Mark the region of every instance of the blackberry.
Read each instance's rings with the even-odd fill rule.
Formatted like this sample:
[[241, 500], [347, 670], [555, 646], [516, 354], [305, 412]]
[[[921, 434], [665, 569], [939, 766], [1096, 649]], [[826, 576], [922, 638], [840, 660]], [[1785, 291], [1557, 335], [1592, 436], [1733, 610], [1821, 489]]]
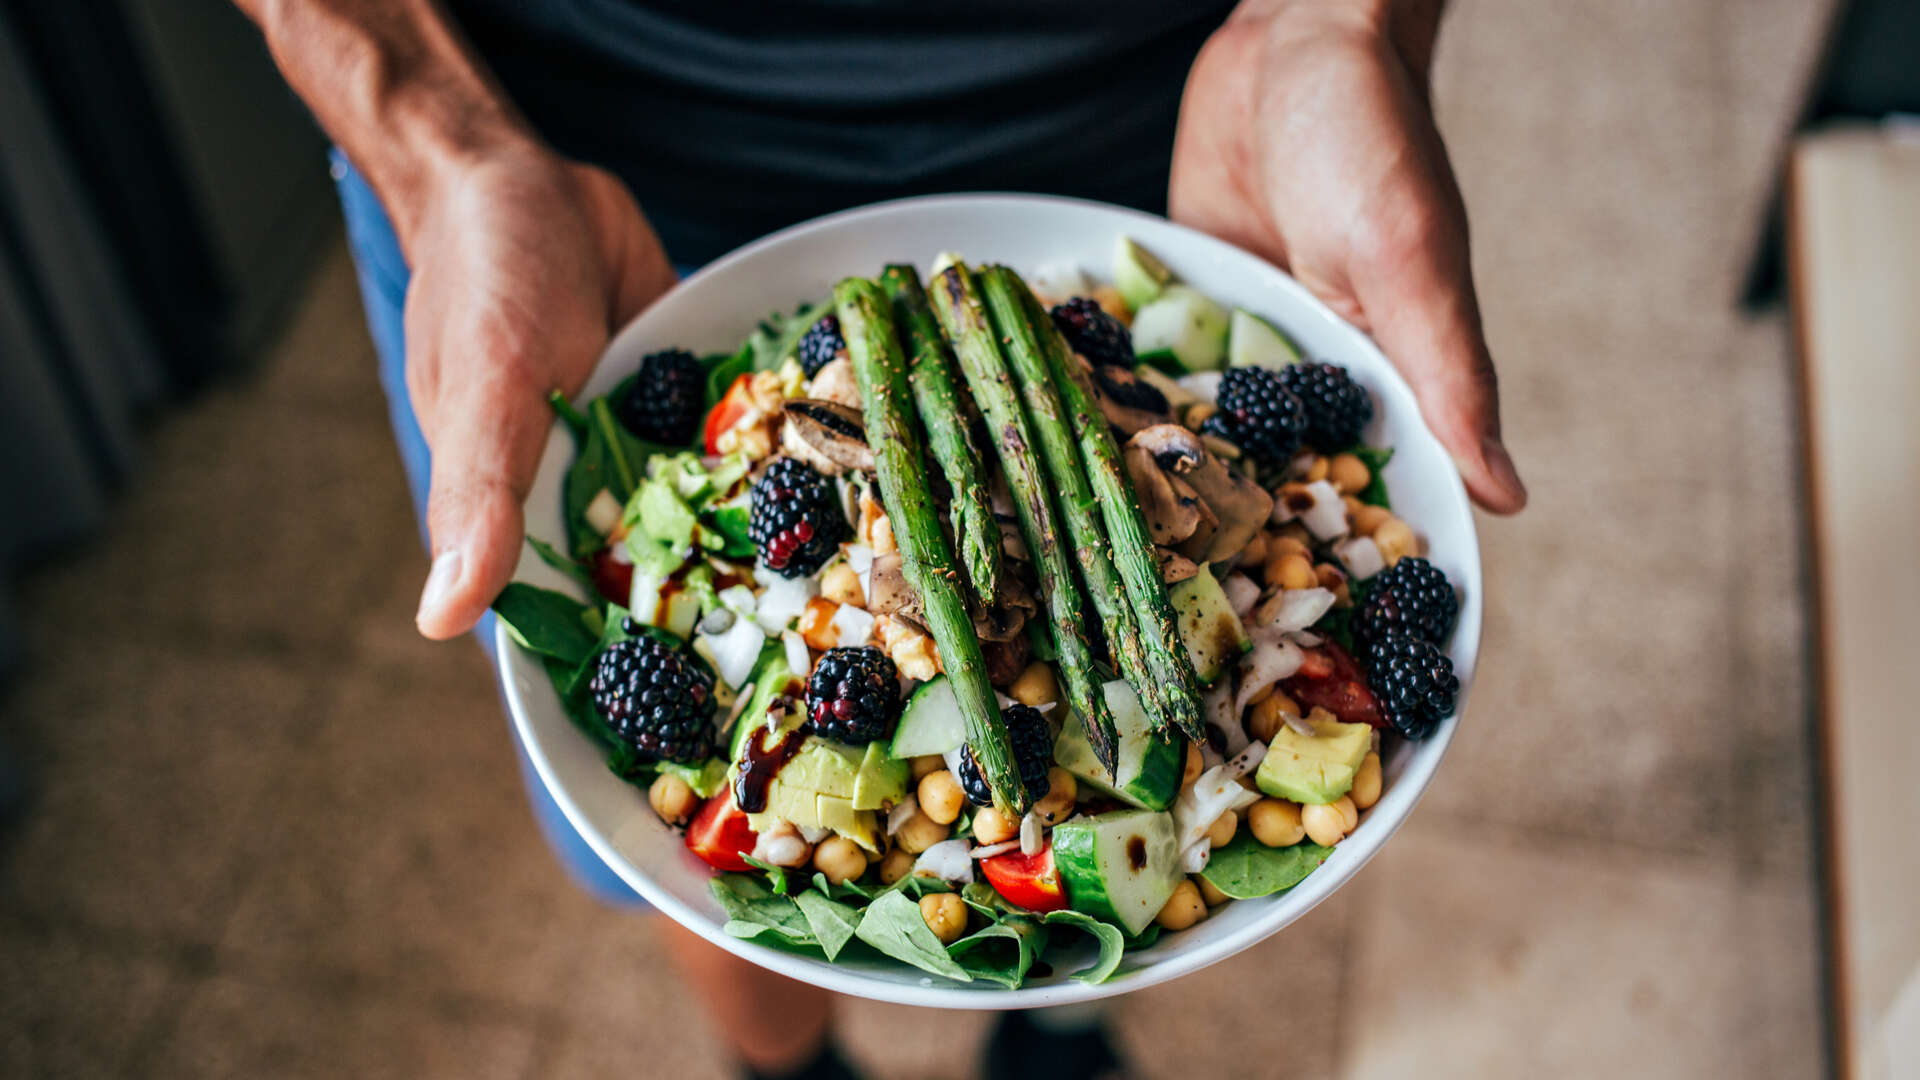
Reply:
[[1370, 583], [1370, 590], [1355, 615], [1353, 625], [1356, 637], [1363, 645], [1392, 633], [1405, 634], [1437, 645], [1445, 640], [1457, 615], [1458, 602], [1447, 576], [1424, 558], [1407, 557], [1376, 575]]
[[864, 744], [891, 736], [901, 710], [900, 687], [896, 664], [876, 647], [838, 647], [827, 651], [815, 666], [807, 685], [808, 730], [820, 736], [849, 744]]
[[1231, 367], [1219, 382], [1216, 411], [1202, 424], [1202, 432], [1227, 439], [1260, 464], [1275, 465], [1286, 462], [1298, 451], [1308, 428], [1308, 415], [1300, 400], [1287, 389], [1278, 371], [1262, 367]]
[[1344, 450], [1358, 442], [1362, 431], [1373, 416], [1372, 402], [1366, 390], [1354, 381], [1343, 367], [1329, 363], [1298, 363], [1280, 369], [1280, 381], [1303, 405], [1307, 416], [1306, 443], [1326, 454]]
[[1449, 658], [1435, 644], [1403, 634], [1389, 633], [1372, 643], [1368, 651], [1368, 684], [1378, 697], [1381, 713], [1395, 731], [1410, 739], [1424, 739], [1440, 721], [1452, 714], [1459, 685]]
[[714, 705], [711, 676], [683, 653], [652, 637], [640, 636], [614, 643], [600, 654], [589, 687], [594, 706], [616, 736], [648, 757], [682, 763], [696, 762], [711, 755]]
[[[1036, 800], [1045, 796], [1049, 786], [1047, 776], [1052, 760], [1053, 734], [1044, 716], [1036, 708], [1015, 703], [1003, 710], [1002, 715], [1012, 746], [1017, 769], [1029, 797]], [[957, 779], [968, 800], [975, 805], [984, 807], [992, 805], [992, 794], [970, 747], [962, 748]]]
[[1136, 360], [1128, 329], [1101, 308], [1097, 301], [1084, 297], [1077, 297], [1052, 309], [1051, 317], [1071, 348], [1096, 367], [1110, 365], [1132, 368]]
[[829, 312], [812, 325], [799, 340], [797, 348], [799, 362], [805, 374], [810, 378], [835, 358], [846, 347], [837, 316]]
[[1095, 366], [1092, 373], [1093, 379], [1102, 395], [1124, 407], [1164, 414], [1170, 411], [1169, 403], [1163, 393], [1150, 383], [1136, 377], [1132, 371], [1123, 368], [1108, 366]]
[[672, 446], [682, 446], [691, 442], [705, 415], [705, 374], [698, 358], [686, 350], [672, 349], [644, 356], [636, 377], [627, 390], [614, 404], [618, 420], [627, 431], [640, 438]]
[[850, 533], [834, 483], [798, 459], [783, 457], [775, 460], [755, 483], [750, 494], [749, 536], [763, 565], [786, 578], [804, 577], [817, 571], [837, 550], [839, 543]]

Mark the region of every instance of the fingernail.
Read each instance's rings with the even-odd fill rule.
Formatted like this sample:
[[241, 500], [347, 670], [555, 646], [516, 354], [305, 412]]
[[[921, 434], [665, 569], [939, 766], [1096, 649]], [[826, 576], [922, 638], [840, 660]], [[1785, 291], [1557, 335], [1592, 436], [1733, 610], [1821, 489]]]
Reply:
[[1510, 454], [1499, 439], [1489, 436], [1483, 440], [1482, 447], [1484, 460], [1496, 483], [1517, 496], [1523, 503], [1527, 497], [1527, 489], [1520, 477]]
[[463, 565], [463, 554], [456, 548], [443, 551], [434, 559], [423, 589], [416, 618], [417, 622], [443, 605], [460, 579]]

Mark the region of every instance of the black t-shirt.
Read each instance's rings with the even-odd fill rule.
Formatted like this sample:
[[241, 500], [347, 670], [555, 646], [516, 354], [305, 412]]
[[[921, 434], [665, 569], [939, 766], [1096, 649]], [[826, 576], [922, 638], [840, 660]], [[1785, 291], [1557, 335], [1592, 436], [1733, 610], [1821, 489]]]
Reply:
[[450, 0], [454, 14], [518, 105], [561, 152], [610, 168], [627, 180], [678, 263], [700, 263], [771, 230], [829, 211], [889, 197], [953, 190], [1042, 190], [1163, 211], [1172, 139], [1185, 75], [1201, 44], [1232, 7], [1231, 0], [703, 0]]

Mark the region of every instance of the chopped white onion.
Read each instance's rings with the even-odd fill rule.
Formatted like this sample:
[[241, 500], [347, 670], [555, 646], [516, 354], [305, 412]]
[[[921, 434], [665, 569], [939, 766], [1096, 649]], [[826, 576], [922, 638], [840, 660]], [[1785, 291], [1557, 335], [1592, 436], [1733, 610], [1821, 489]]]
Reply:
[[995, 691], [996, 700], [1000, 709], [1005, 710], [1016, 704], [1016, 700], [1003, 692], [999, 691]]
[[1263, 634], [1254, 637], [1254, 649], [1239, 663], [1240, 683], [1233, 705], [1234, 715], [1240, 715], [1252, 700], [1274, 684], [1295, 674], [1304, 661], [1304, 653], [1290, 642]]
[[1212, 844], [1211, 839], [1203, 834], [1200, 839], [1183, 850], [1181, 854], [1181, 868], [1184, 873], [1195, 874], [1202, 872], [1209, 864]]
[[855, 647], [865, 645], [872, 635], [876, 617], [864, 610], [849, 604], [841, 604], [828, 624], [837, 632], [837, 643], [843, 646]]
[[789, 671], [797, 677], [811, 670], [811, 655], [807, 646], [800, 634], [794, 631], [783, 632], [781, 638]]
[[[756, 623], [743, 619], [736, 619], [725, 632], [696, 638], [696, 646], [705, 644], [708, 656], [721, 680], [731, 687], [740, 687], [751, 674], [765, 643], [767, 635]], [[713, 614], [732, 614], [718, 608]]]
[[614, 543], [607, 550], [611, 561], [620, 565], [633, 566], [633, 557], [631, 551], [624, 543]]
[[817, 844], [832, 834], [832, 830], [824, 827], [802, 825], [797, 827], [803, 839], [810, 844]]
[[1310, 631], [1302, 630], [1292, 632], [1286, 635], [1288, 640], [1304, 648], [1314, 648], [1323, 644], [1324, 640], [1321, 636]]
[[1385, 567], [1384, 558], [1374, 538], [1362, 536], [1350, 539], [1335, 546], [1335, 552], [1346, 566], [1354, 580], [1365, 580], [1380, 572]]
[[955, 838], [938, 842], [925, 849], [917, 858], [910, 872], [915, 875], [934, 877], [956, 885], [970, 884], [974, 879], [970, 842], [964, 839]]
[[755, 683], [748, 683], [736, 690], [736, 697], [718, 730], [723, 734], [731, 730], [750, 701], [755, 689]]
[[1262, 588], [1246, 574], [1235, 572], [1227, 575], [1221, 583], [1223, 591], [1231, 609], [1238, 618], [1245, 619], [1257, 603]]
[[1222, 766], [1224, 775], [1236, 779], [1254, 772], [1266, 755], [1268, 748], [1264, 742], [1251, 741]]
[[1298, 453], [1290, 460], [1285, 473], [1288, 480], [1303, 481], [1310, 475], [1315, 461], [1318, 456], [1313, 450], [1307, 449]]
[[754, 615], [757, 605], [757, 598], [753, 589], [745, 584], [735, 584], [719, 591], [715, 596], [722, 608], [750, 617]]
[[697, 626], [697, 630], [701, 635], [716, 636], [725, 633], [732, 628], [738, 619], [738, 615], [732, 610], [723, 607], [714, 609], [701, 619]]
[[1346, 507], [1337, 489], [1329, 481], [1321, 480], [1307, 485], [1306, 491], [1313, 499], [1313, 503], [1300, 515], [1309, 531], [1319, 540], [1332, 540], [1347, 533], [1348, 525]]
[[1296, 713], [1289, 711], [1282, 711], [1280, 715], [1284, 724], [1296, 733], [1306, 737], [1316, 737], [1317, 733], [1311, 724], [1303, 717]]
[[1256, 627], [1270, 632], [1283, 634], [1308, 629], [1332, 608], [1336, 600], [1335, 594], [1326, 588], [1314, 587], [1303, 589], [1285, 589], [1277, 592], [1259, 605], [1254, 612], [1253, 621]]
[[886, 822], [886, 831], [889, 836], [893, 835], [909, 820], [919, 812], [919, 806], [915, 795], [910, 792], [889, 810]]
[[1234, 708], [1232, 680], [1221, 679], [1203, 694], [1203, 708], [1207, 724], [1221, 733], [1227, 753], [1236, 753], [1245, 746], [1248, 739], [1243, 724], [1239, 722], [1239, 712]]
[[817, 581], [811, 577], [789, 579], [762, 568], [756, 568], [755, 579], [763, 586], [756, 605], [755, 618], [769, 635], [781, 633], [803, 612], [808, 602], [818, 591]]
[[[1257, 801], [1260, 797], [1258, 792], [1248, 790], [1239, 783], [1237, 775], [1228, 774], [1233, 761], [1204, 771], [1191, 786], [1180, 794], [1172, 809], [1176, 831], [1176, 846], [1182, 851], [1206, 835], [1213, 823], [1226, 813]], [[1264, 744], [1249, 744], [1258, 745], [1264, 754]]]
[[1012, 851], [1021, 849], [1021, 843], [1017, 838], [990, 845], [975, 847], [972, 851], [972, 857], [976, 860], [989, 858]]
[[1224, 374], [1220, 372], [1215, 371], [1188, 374], [1176, 379], [1178, 385], [1206, 403], [1213, 403], [1217, 401], [1219, 385]]
[[1019, 832], [1019, 842], [1022, 853], [1030, 857], [1037, 855], [1045, 847], [1045, 836], [1042, 822], [1038, 813], [1030, 810], [1022, 819]]
[[859, 518], [859, 489], [849, 477], [842, 476], [835, 480], [843, 513], [850, 528], [857, 530]]
[[602, 488], [592, 498], [583, 513], [586, 523], [601, 535], [610, 535], [619, 524], [623, 514], [623, 506], [610, 490]]
[[1057, 303], [1063, 303], [1071, 298], [1089, 296], [1092, 291], [1091, 284], [1076, 263], [1056, 261], [1043, 264], [1036, 269], [1031, 278], [1031, 287], [1037, 293]]

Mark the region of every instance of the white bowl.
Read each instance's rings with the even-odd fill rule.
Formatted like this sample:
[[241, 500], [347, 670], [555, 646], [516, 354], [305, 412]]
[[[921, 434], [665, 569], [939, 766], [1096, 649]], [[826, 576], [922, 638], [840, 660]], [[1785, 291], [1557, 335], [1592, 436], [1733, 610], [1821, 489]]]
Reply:
[[[625, 328], [611, 343], [585, 390], [587, 395], [605, 394], [649, 352], [676, 345], [700, 352], [732, 351], [765, 313], [824, 296], [843, 275], [876, 275], [887, 261], [915, 260], [924, 271], [939, 252], [953, 250], [976, 262], [1001, 262], [1023, 271], [1073, 262], [1096, 280], [1107, 279], [1116, 235], [1129, 234], [1202, 293], [1268, 317], [1315, 358], [1341, 363], [1374, 394], [1379, 409], [1365, 441], [1395, 448], [1386, 475], [1395, 509], [1428, 541], [1430, 557], [1462, 591], [1459, 620], [1448, 650], [1460, 681], [1460, 710], [1473, 680], [1482, 620], [1481, 572], [1475, 529], [1463, 484], [1450, 458], [1421, 420], [1411, 391], [1369, 338], [1332, 313], [1283, 271], [1216, 238], [1146, 214], [1091, 202], [1021, 195], [955, 195], [901, 200], [840, 213], [785, 230], [740, 249], [687, 279]], [[1107, 997], [1177, 978], [1244, 950], [1293, 922], [1348, 881], [1405, 820], [1432, 778], [1456, 731], [1459, 712], [1422, 743], [1395, 740], [1385, 765], [1386, 793], [1324, 864], [1293, 889], [1270, 897], [1231, 902], [1191, 929], [1162, 936], [1151, 948], [1128, 954], [1115, 977], [1093, 986], [1071, 980], [1080, 963], [1055, 964], [1055, 973], [1011, 991], [979, 979], [967, 985], [935, 978], [888, 958], [834, 964], [762, 947], [723, 933], [724, 914], [708, 893], [710, 872], [650, 810], [644, 792], [612, 775], [595, 746], [569, 722], [540, 664], [513, 644], [501, 625], [495, 638], [506, 697], [524, 749], [566, 815], [607, 863], [659, 910], [722, 948], [793, 978], [839, 992], [912, 1005], [991, 1009], [1055, 1005]], [[576, 451], [570, 434], [556, 422], [527, 505], [527, 530], [563, 548], [562, 478]], [[570, 591], [569, 582], [528, 552], [519, 564], [519, 580]]]

